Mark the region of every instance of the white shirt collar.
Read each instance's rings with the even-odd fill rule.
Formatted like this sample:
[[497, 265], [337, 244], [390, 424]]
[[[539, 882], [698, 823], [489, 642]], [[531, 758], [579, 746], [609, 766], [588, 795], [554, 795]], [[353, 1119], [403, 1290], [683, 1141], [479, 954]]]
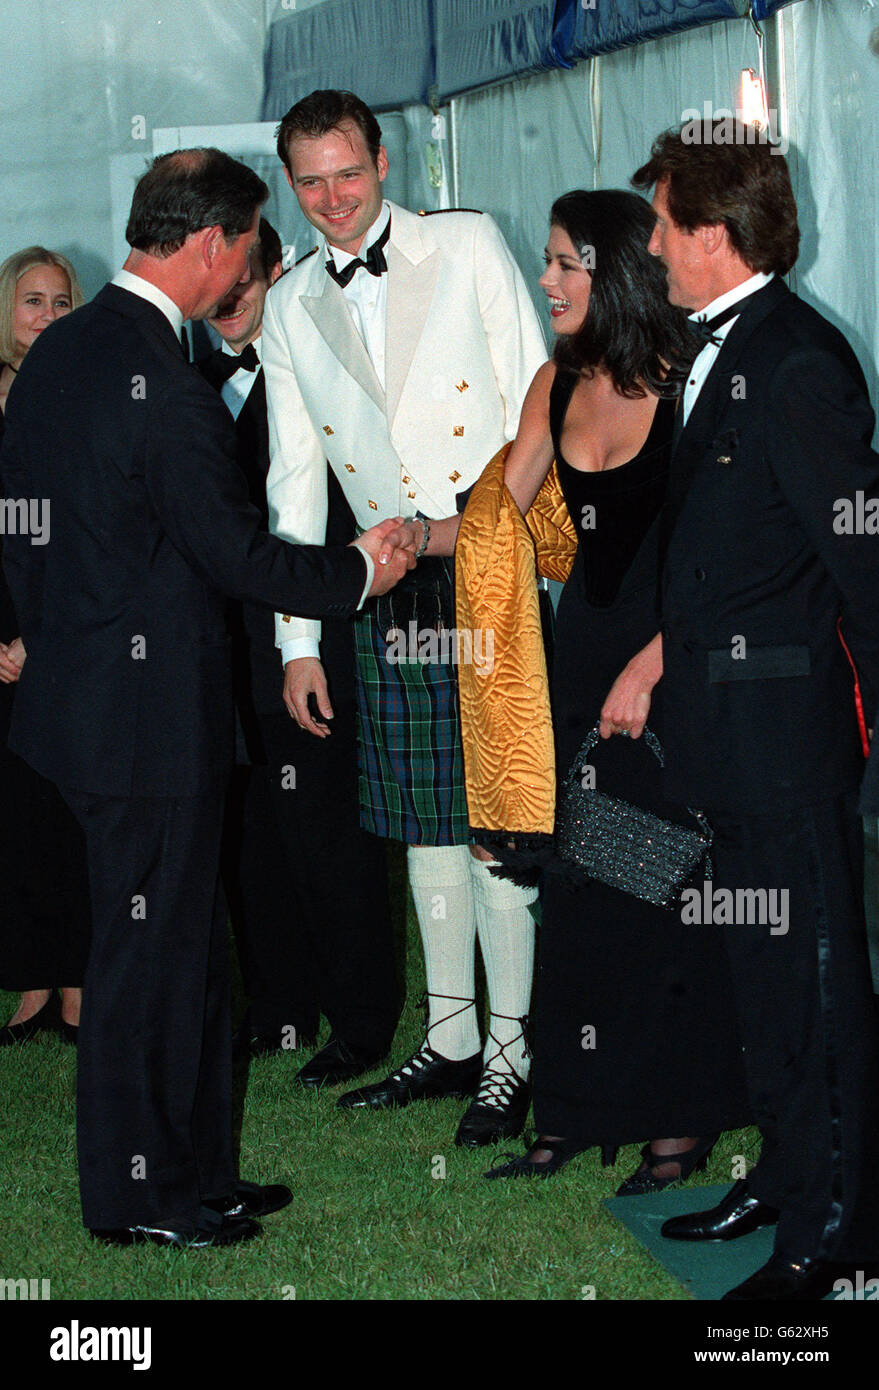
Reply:
[[772, 280], [773, 275], [761, 272], [755, 274], [737, 286], [718, 297], [703, 308], [689, 315], [691, 320], [702, 319], [710, 319], [721, 313], [742, 299], [766, 285]]
[[[229, 344], [226, 340], [221, 340], [221, 351], [229, 355], [236, 356], [240, 356], [240, 352], [236, 352]], [[261, 331], [251, 345], [255, 352], [258, 359], [261, 364]]]
[[379, 215], [367, 231], [360, 248], [356, 253], [349, 253], [338, 247], [333, 246], [325, 241], [325, 251], [334, 261], [337, 269], [342, 270], [352, 261], [359, 257], [365, 259], [366, 252], [383, 233], [391, 217], [391, 210], [388, 202], [383, 202], [381, 211]]
[[184, 321], [182, 312], [175, 302], [159, 288], [143, 278], [123, 268], [119, 270], [113, 278], [112, 283], [150, 302], [164, 314], [171, 325], [176, 337], [180, 337]]

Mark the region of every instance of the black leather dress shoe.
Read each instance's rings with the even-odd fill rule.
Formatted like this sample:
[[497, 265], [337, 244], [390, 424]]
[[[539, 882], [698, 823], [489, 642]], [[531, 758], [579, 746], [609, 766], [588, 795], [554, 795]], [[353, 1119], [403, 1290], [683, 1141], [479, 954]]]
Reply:
[[455, 1138], [456, 1145], [473, 1148], [488, 1145], [503, 1139], [516, 1137], [522, 1132], [529, 1107], [530, 1093], [529, 1083], [514, 1073], [485, 1070], [476, 1095], [461, 1119]]
[[42, 1032], [61, 1033], [62, 1027], [60, 1000], [53, 990], [48, 1000], [36, 1014], [19, 1024], [8, 1024], [0, 1029], [0, 1047], [28, 1042]]
[[149, 1243], [165, 1247], [184, 1249], [222, 1246], [249, 1240], [261, 1233], [261, 1228], [256, 1221], [246, 1218], [224, 1218], [215, 1225], [187, 1230], [141, 1226], [112, 1229], [91, 1229], [89, 1234], [95, 1239], [107, 1245], [122, 1246]]
[[280, 1210], [287, 1206], [292, 1199], [292, 1192], [288, 1187], [279, 1184], [261, 1185], [240, 1180], [235, 1183], [234, 1193], [229, 1198], [203, 1199], [201, 1205], [227, 1219], [260, 1218]]
[[482, 1068], [482, 1054], [478, 1053], [461, 1061], [453, 1061], [442, 1057], [425, 1044], [394, 1072], [377, 1084], [346, 1093], [337, 1102], [338, 1108], [376, 1108], [403, 1107], [416, 1100], [449, 1097], [464, 1097], [472, 1095], [478, 1087]]
[[723, 1295], [723, 1301], [771, 1300], [778, 1301], [821, 1300], [832, 1291], [842, 1268], [837, 1264], [806, 1258], [795, 1262], [774, 1254], [767, 1263], [742, 1283]]
[[741, 1179], [736, 1182], [718, 1205], [709, 1210], [671, 1218], [662, 1225], [661, 1234], [666, 1238], [691, 1241], [730, 1240], [743, 1236], [763, 1226], [777, 1223], [779, 1214], [777, 1210], [749, 1194], [746, 1179]]
[[375, 1068], [382, 1061], [385, 1054], [368, 1053], [348, 1044], [342, 1039], [331, 1036], [329, 1040], [293, 1078], [297, 1083], [307, 1088], [343, 1084]]

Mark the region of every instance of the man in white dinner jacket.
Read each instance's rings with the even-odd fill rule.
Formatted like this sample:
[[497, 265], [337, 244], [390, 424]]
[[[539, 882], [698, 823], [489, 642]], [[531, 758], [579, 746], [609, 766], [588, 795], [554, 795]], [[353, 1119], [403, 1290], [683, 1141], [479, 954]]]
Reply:
[[[278, 127], [278, 153], [304, 214], [322, 235], [319, 244], [278, 285], [266, 304], [263, 357], [267, 387], [271, 458], [267, 489], [271, 529], [286, 539], [322, 541], [327, 516], [325, 459], [329, 461], [361, 528], [389, 516], [423, 518], [421, 551], [426, 550], [430, 519], [447, 517], [496, 451], [515, 435], [524, 393], [546, 355], [539, 324], [520, 273], [494, 221], [473, 211], [417, 216], [381, 198], [388, 163], [375, 115], [351, 92], [317, 91], [293, 106]], [[454, 649], [440, 634], [455, 626], [450, 566], [440, 558], [423, 559], [391, 604], [373, 604], [354, 630], [357, 645], [361, 819], [366, 830], [407, 843], [409, 878], [424, 946], [429, 1020], [424, 1045], [385, 1081], [342, 1095], [339, 1106], [402, 1106], [422, 1097], [474, 1096], [458, 1130], [457, 1142], [473, 1146], [520, 1133], [528, 1106], [528, 1061], [524, 1033], [532, 981], [533, 923], [527, 906], [535, 894], [492, 876], [485, 861], [469, 851]], [[332, 710], [319, 657], [320, 623], [278, 614], [287, 707], [300, 726], [327, 738]], [[330, 1085], [355, 1076], [365, 1068], [343, 1039], [333, 1038], [308, 1066]], [[478, 933], [492, 1011], [485, 1050], [480, 1045], [474, 986], [475, 941]], [[338, 844], [339, 873], [344, 874], [345, 844]], [[475, 639], [471, 658], [489, 658]]]

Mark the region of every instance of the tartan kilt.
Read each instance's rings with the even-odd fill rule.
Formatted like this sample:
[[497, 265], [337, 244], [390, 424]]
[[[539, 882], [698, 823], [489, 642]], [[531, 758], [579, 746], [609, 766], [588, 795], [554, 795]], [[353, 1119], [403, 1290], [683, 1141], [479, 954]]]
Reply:
[[[360, 825], [373, 834], [415, 845], [467, 845], [469, 832], [460, 726], [457, 673], [453, 658], [420, 660], [410, 641], [405, 657], [389, 660], [389, 633], [409, 636], [418, 630], [438, 633], [455, 627], [453, 590], [447, 566], [436, 558], [421, 562], [389, 593], [367, 603], [354, 620], [357, 670]], [[447, 655], [438, 641], [434, 655]]]

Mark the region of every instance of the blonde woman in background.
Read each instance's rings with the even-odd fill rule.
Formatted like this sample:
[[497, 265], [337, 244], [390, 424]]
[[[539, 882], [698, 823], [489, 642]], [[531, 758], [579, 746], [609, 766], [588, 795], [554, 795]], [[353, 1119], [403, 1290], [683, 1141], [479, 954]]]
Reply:
[[[68, 1041], [75, 1042], [90, 927], [84, 848], [80, 830], [54, 785], [37, 774], [6, 747], [15, 689], [26, 656], [3, 572], [0, 566], [0, 879], [4, 907], [0, 921], [0, 989], [20, 992], [19, 1004], [5, 1027], [0, 1028], [0, 1046], [28, 1041], [42, 1031], [57, 1032]], [[83, 303], [83, 295], [73, 267], [64, 255], [33, 245], [7, 258], [0, 268], [0, 443], [7, 397], [29, 350], [45, 328]], [[4, 509], [4, 525], [19, 524], [19, 510]]]

